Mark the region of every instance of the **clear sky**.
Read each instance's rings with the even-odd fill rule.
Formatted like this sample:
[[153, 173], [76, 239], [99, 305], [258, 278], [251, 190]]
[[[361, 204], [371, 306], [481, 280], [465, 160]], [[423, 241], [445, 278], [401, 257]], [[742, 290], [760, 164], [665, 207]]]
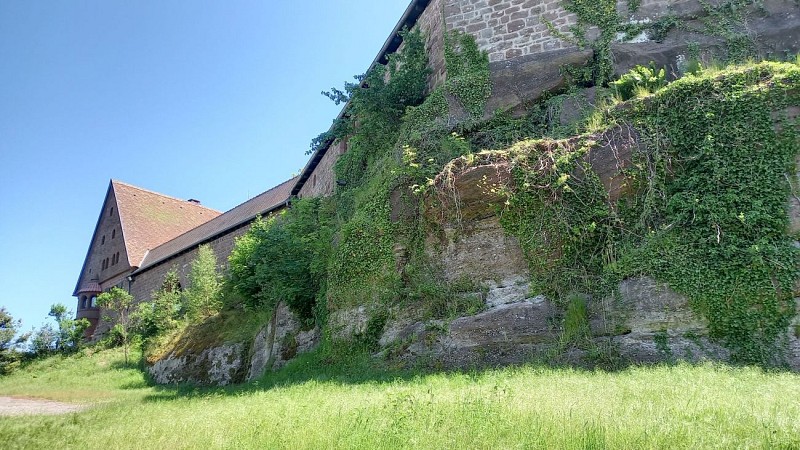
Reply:
[[44, 322], [50, 305], [59, 301], [75, 311], [74, 288], [111, 178], [180, 198], [199, 198], [205, 205], [223, 212], [300, 172], [308, 158], [305, 153], [312, 138], [328, 128], [340, 109], [319, 93], [366, 70], [408, 5], [410, 0], [215, 1], [107, 0], [38, 1], [0, 0], [0, 287], [5, 297], [0, 301], [27, 330]]

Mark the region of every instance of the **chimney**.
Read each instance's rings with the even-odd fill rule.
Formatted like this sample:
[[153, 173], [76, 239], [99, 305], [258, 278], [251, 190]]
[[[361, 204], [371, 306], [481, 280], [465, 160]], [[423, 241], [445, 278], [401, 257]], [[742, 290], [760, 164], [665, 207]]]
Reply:
[[197, 204], [195, 205], [200, 205], [201, 203], [201, 201], [196, 199], [188, 199], [190, 200], [186, 200], [190, 203]]

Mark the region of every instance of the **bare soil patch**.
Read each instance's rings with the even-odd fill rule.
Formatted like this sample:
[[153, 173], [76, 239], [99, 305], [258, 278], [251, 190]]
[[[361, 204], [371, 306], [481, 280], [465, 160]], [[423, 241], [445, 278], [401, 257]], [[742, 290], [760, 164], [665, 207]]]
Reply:
[[39, 414], [50, 415], [64, 414], [83, 410], [86, 406], [65, 403], [47, 400], [17, 397], [4, 397], [0, 396], [0, 416], [41, 415]]

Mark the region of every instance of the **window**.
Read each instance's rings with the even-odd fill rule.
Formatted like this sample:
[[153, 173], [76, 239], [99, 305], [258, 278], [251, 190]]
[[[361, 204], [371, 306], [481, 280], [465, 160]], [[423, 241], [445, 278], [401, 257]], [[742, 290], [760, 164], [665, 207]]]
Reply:
[[92, 296], [90, 300], [90, 306], [91, 308], [95, 308], [96, 306], [96, 302], [97, 298], [96, 296]]
[[112, 235], [111, 239], [114, 239], [115, 238], [116, 230], [114, 230], [116, 229], [112, 230]]
[[86, 309], [87, 307], [87, 298], [86, 296], [82, 296], [81, 299], [80, 308], [82, 309]]
[[101, 245], [104, 245], [105, 241], [105, 235], [103, 235], [101, 241]]
[[110, 210], [109, 216], [113, 216], [114, 211], [114, 207], [111, 207]]
[[116, 257], [116, 261], [118, 264], [120, 260], [120, 256], [118, 251], [115, 255]]

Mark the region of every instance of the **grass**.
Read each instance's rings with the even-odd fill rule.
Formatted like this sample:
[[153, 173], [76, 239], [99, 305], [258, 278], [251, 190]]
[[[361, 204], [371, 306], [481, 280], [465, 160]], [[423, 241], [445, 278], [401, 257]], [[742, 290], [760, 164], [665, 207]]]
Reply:
[[800, 375], [717, 365], [639, 367], [611, 373], [528, 366], [472, 373], [426, 374], [376, 372], [361, 359], [346, 367], [323, 367], [325, 361], [315, 354], [300, 357], [282, 371], [245, 386], [218, 389], [151, 387], [137, 368], [123, 366], [120, 352], [108, 351], [78, 357], [50, 359], [0, 380], [0, 395], [18, 395], [91, 403], [95, 405], [85, 411], [62, 416], [9, 417], [0, 419], [0, 438], [3, 448], [460, 448], [800, 448]]

